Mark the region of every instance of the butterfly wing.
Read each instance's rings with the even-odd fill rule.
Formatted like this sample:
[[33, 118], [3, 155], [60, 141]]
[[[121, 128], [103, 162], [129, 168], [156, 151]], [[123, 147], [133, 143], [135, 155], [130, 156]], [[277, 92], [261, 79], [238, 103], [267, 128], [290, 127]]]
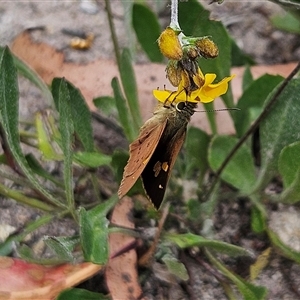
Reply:
[[124, 170], [123, 177], [118, 193], [119, 198], [121, 198], [130, 190], [137, 180], [143, 171], [151, 157], [154, 152], [157, 145], [166, 126], [167, 120], [162, 122], [154, 116], [150, 119], [144, 125], [141, 129], [139, 136], [129, 147], [130, 157]]
[[167, 124], [167, 127], [164, 132], [152, 156], [147, 165], [144, 169], [141, 175], [143, 185], [147, 195], [157, 210], [159, 208], [163, 200], [167, 184], [170, 177], [171, 171], [173, 167], [179, 152], [184, 142], [186, 134], [186, 125], [178, 128], [172, 136], [169, 129], [170, 124]]

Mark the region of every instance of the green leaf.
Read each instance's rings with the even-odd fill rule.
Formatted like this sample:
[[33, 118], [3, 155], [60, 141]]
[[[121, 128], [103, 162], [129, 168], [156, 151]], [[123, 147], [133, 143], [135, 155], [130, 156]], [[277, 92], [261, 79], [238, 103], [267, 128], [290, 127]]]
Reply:
[[111, 298], [102, 294], [97, 293], [86, 290], [85, 289], [73, 288], [74, 289], [69, 289], [65, 290], [59, 294], [59, 296], [55, 299], [58, 300], [103, 300], [110, 300]]
[[50, 201], [58, 206], [64, 206], [60, 202], [47, 191], [38, 181], [35, 177], [26, 160], [20, 146], [20, 143], [18, 127], [18, 101], [19, 95], [17, 81], [17, 75], [12, 56], [7, 46], [4, 50], [0, 59], [0, 120], [7, 144], [16, 162], [24, 174], [34, 187], [36, 189]]
[[256, 233], [261, 233], [265, 231], [266, 227], [266, 216], [262, 213], [263, 212], [256, 207], [257, 206], [252, 206], [251, 211], [251, 226], [252, 230]]
[[233, 38], [230, 37], [231, 43], [231, 56], [232, 60], [231, 65], [232, 67], [237, 66], [249, 65], [254, 65], [255, 63], [253, 59], [248, 55], [243, 52], [239, 47]]
[[[83, 146], [86, 151], [90, 152], [94, 151], [93, 132], [91, 122], [91, 114], [89, 109], [80, 91], [69, 82], [65, 80], [66, 86], [72, 105], [70, 105], [70, 117], [73, 122], [74, 129], [81, 142]], [[54, 78], [52, 83], [52, 87], [53, 97], [56, 102], [57, 108], [59, 111], [59, 105], [57, 102], [57, 93], [57, 89], [60, 85], [61, 79], [59, 78]]]
[[110, 156], [97, 152], [77, 152], [75, 153], [74, 154], [74, 160], [78, 163], [79, 163], [87, 167], [96, 168], [103, 165], [110, 165], [111, 161], [112, 160]]
[[246, 65], [245, 70], [243, 74], [243, 78], [242, 87], [243, 92], [245, 92], [246, 89], [252, 84], [254, 80], [252, 75], [251, 70], [249, 65]]
[[119, 117], [119, 119], [123, 129], [126, 136], [129, 141], [133, 141], [134, 139], [137, 135], [135, 132], [133, 125], [132, 119], [127, 106], [125, 98], [124, 98], [117, 78], [113, 78], [111, 83], [113, 90]]
[[300, 253], [291, 248], [282, 242], [281, 240], [276, 233], [269, 229], [268, 228], [267, 232], [272, 243], [275, 247], [279, 249], [284, 256], [298, 263], [299, 265], [300, 261]]
[[142, 123], [142, 121], [139, 104], [138, 97], [136, 81], [134, 70], [132, 64], [132, 59], [129, 50], [125, 48], [122, 53], [121, 58], [121, 65], [119, 66], [121, 79], [122, 84], [124, 92], [125, 93], [129, 109], [131, 114], [131, 119], [134, 121], [131, 124], [133, 132], [137, 135], [139, 129]]
[[299, 141], [300, 115], [300, 106], [298, 106], [300, 90], [300, 79], [291, 80], [278, 98], [272, 109], [265, 119], [261, 122], [260, 129], [261, 157], [261, 167], [256, 188], [257, 190], [265, 187], [276, 173], [277, 175], [278, 167], [278, 161], [281, 150], [286, 146], [294, 142]]
[[49, 140], [50, 138], [45, 128], [43, 121], [43, 117], [41, 112], [37, 112], [35, 115], [35, 126], [37, 134], [37, 138], [38, 146], [39, 149], [42, 153], [44, 158], [50, 160], [62, 160], [62, 156], [58, 154], [57, 154]]
[[187, 281], [189, 278], [188, 272], [187, 271], [185, 265], [174, 257], [170, 256], [172, 255], [167, 254], [162, 257], [162, 260], [165, 264], [167, 266], [168, 270], [171, 274], [173, 274], [179, 278], [184, 281]]
[[33, 171], [33, 172], [42, 177], [53, 182], [55, 184], [61, 187], [62, 188], [65, 186], [53, 176], [44, 169], [32, 154], [28, 154], [27, 156], [26, 154], [26, 159], [30, 167]]
[[189, 127], [187, 134], [185, 146], [186, 153], [185, 157], [186, 175], [187, 178], [190, 178], [195, 175], [195, 171], [200, 171], [200, 174], [197, 174], [198, 182], [202, 182], [202, 180], [208, 167], [207, 156], [208, 151], [209, 137], [207, 133], [197, 128], [193, 127]]
[[291, 13], [287, 13], [283, 15], [276, 15], [273, 17], [271, 17], [271, 21], [274, 26], [279, 29], [282, 30], [292, 33], [300, 34], [300, 19], [295, 16]]
[[[49, 106], [53, 107], [53, 100], [52, 95], [48, 87], [44, 81], [42, 79], [34, 70], [21, 60], [12, 53], [14, 64], [21, 75], [28, 79], [39, 88], [45, 97]], [[0, 46], [0, 55], [1, 57], [3, 50], [4, 52], [4, 48]]]
[[132, 24], [136, 34], [137, 38], [143, 49], [146, 53], [151, 62], [163, 62], [163, 56], [161, 53], [157, 44], [157, 40], [160, 34], [161, 29], [156, 16], [149, 8], [142, 4], [134, 3], [133, 6]]
[[45, 244], [50, 247], [56, 255], [58, 259], [62, 261], [75, 263], [75, 258], [72, 252], [73, 252], [75, 248], [79, 243], [80, 242], [79, 237], [59, 237], [45, 236], [44, 239]]
[[59, 86], [58, 99], [59, 121], [59, 127], [61, 135], [61, 145], [64, 156], [64, 166], [63, 171], [66, 197], [69, 209], [73, 212], [75, 208], [73, 189], [72, 166], [72, 161], [73, 155], [72, 146], [73, 142], [74, 126], [72, 118], [71, 105], [71, 97], [67, 82], [61, 78]]
[[279, 171], [282, 176], [283, 181], [283, 185], [285, 188], [290, 186], [293, 182], [295, 178], [297, 175], [300, 165], [300, 141], [290, 144], [283, 148], [280, 154], [278, 164]]
[[233, 257], [240, 256], [247, 256], [252, 255], [247, 250], [237, 246], [220, 241], [215, 240], [207, 239], [201, 236], [190, 233], [182, 234], [174, 234], [170, 233], [164, 235], [164, 238], [176, 244], [181, 248], [188, 248], [196, 246], [201, 247], [206, 247], [228, 255]]
[[118, 197], [115, 195], [110, 198], [110, 199], [90, 210], [87, 212], [84, 208], [80, 208], [79, 212], [80, 234], [81, 244], [83, 249], [84, 257], [86, 261], [90, 261], [97, 264], [105, 264], [109, 258], [108, 243], [108, 228], [109, 222], [106, 216], [111, 209], [118, 201]]
[[300, 142], [295, 142], [285, 147], [281, 152], [279, 157], [278, 168], [283, 180], [284, 191], [281, 193], [280, 198], [281, 202], [289, 204], [293, 204], [300, 201], [300, 164], [299, 160], [300, 154]]
[[266, 74], [251, 83], [245, 91], [241, 97], [238, 102], [237, 107], [241, 109], [236, 115], [235, 120], [235, 126], [238, 136], [242, 136], [248, 129], [253, 121], [257, 118], [263, 109], [265, 101], [270, 94], [274, 89], [283, 79], [281, 76], [277, 76]]
[[[225, 181], [241, 191], [243, 193], [247, 194], [252, 190], [254, 185], [256, 181], [256, 172], [250, 148], [245, 144], [243, 144], [231, 159], [221, 174], [221, 178]], [[229, 136], [215, 136], [212, 140], [209, 150], [208, 160], [211, 167], [215, 171], [219, 168], [233, 147], [235, 146], [238, 141], [236, 138]]]
[[256, 286], [246, 281], [242, 278], [236, 274], [235, 274], [229, 270], [219, 261], [214, 257], [207, 251], [206, 252], [207, 256], [208, 255], [210, 261], [214, 264], [216, 268], [222, 272], [224, 276], [225, 276], [233, 282], [237, 287], [239, 291], [243, 296], [245, 300], [261, 300], [266, 299], [267, 293], [267, 289], [264, 287], [260, 286]]
[[93, 101], [94, 105], [102, 112], [106, 115], [108, 115], [116, 112], [116, 102], [114, 97], [107, 96], [103, 96], [101, 97], [95, 98]]
[[18, 248], [18, 254], [20, 257], [28, 262], [33, 263], [44, 265], [55, 265], [64, 263], [65, 261], [55, 257], [53, 258], [48, 258], [36, 257], [36, 255], [32, 249], [28, 246], [24, 244], [22, 246]]

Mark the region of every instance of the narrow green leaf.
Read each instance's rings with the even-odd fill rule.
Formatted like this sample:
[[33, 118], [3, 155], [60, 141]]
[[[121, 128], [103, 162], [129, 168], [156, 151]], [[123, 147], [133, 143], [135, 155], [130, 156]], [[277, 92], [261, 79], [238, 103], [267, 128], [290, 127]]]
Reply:
[[131, 116], [129, 112], [128, 108], [126, 104], [126, 100], [124, 98], [117, 78], [113, 78], [111, 84], [114, 92], [114, 96], [116, 100], [116, 104], [119, 116], [119, 119], [122, 126], [127, 139], [132, 142], [137, 135], [135, 132]]
[[44, 265], [55, 265], [64, 263], [65, 261], [55, 257], [51, 258], [47, 258], [37, 257], [33, 250], [28, 246], [25, 244], [22, 245], [22, 246], [18, 248], [18, 254], [20, 257], [28, 262], [33, 263]]
[[115, 195], [108, 200], [92, 209], [87, 212], [84, 208], [80, 208], [79, 212], [80, 234], [81, 243], [83, 250], [85, 260], [90, 261], [97, 264], [105, 264], [109, 258], [108, 243], [108, 228], [109, 222], [106, 216], [109, 211], [118, 201], [118, 197]]
[[64, 176], [65, 192], [68, 205], [69, 208], [72, 212], [75, 208], [73, 189], [72, 166], [73, 151], [72, 150], [74, 127], [72, 118], [71, 105], [71, 99], [67, 83], [63, 78], [60, 81], [58, 96], [59, 120], [59, 127], [61, 135], [61, 145], [64, 156], [64, 167], [63, 172]]
[[299, 160], [300, 154], [300, 142], [295, 142], [285, 147], [281, 152], [279, 158], [278, 167], [279, 171], [282, 176], [284, 189], [280, 196], [280, 202], [288, 204], [292, 204], [296, 203], [300, 201], [300, 164]]
[[184, 281], [187, 281], [189, 278], [188, 272], [187, 271], [185, 265], [174, 257], [173, 257], [170, 255], [166, 255], [162, 257], [162, 261], [164, 262], [167, 267], [169, 272], [172, 274], [173, 274], [179, 278]]
[[257, 184], [255, 188], [259, 189], [263, 188], [278, 171], [278, 161], [281, 150], [286, 146], [294, 142], [299, 141], [300, 115], [300, 106], [298, 106], [300, 90], [300, 79], [293, 79], [286, 87], [280, 95], [266, 119], [261, 122], [260, 129], [261, 157], [261, 168]]
[[278, 168], [283, 180], [283, 184], [285, 188], [289, 187], [293, 182], [297, 175], [300, 165], [300, 141], [290, 144], [283, 148], [280, 154], [278, 164]]
[[53, 203], [59, 206], [64, 206], [60, 202], [47, 191], [38, 181], [35, 177], [26, 160], [20, 146], [18, 127], [18, 99], [19, 95], [18, 90], [16, 69], [14, 65], [12, 56], [7, 46], [4, 50], [0, 59], [0, 120], [7, 143], [12, 154], [16, 162], [19, 166], [24, 174], [36, 189]]
[[[70, 117], [72, 118], [74, 129], [81, 142], [83, 146], [86, 151], [90, 152], [94, 151], [93, 132], [91, 122], [91, 114], [89, 109], [79, 89], [77, 88], [69, 82], [65, 80], [66, 86], [72, 104], [70, 107], [71, 112]], [[56, 107], [59, 112], [59, 106], [58, 102], [59, 96], [59, 90], [61, 82], [61, 78], [54, 78], [52, 82], [52, 92]]]
[[243, 78], [242, 87], [243, 92], [245, 92], [246, 89], [252, 84], [254, 80], [252, 75], [251, 70], [249, 65], [246, 65], [245, 70], [243, 74]]
[[77, 152], [75, 153], [74, 154], [74, 161], [83, 165], [87, 167], [94, 168], [96, 168], [103, 165], [110, 165], [112, 159], [110, 158], [112, 157], [98, 152]]
[[[49, 89], [49, 88], [43, 80], [34, 70], [21, 60], [12, 53], [13, 60], [16, 67], [19, 73], [23, 76], [28, 79], [39, 88], [45, 97], [47, 101], [47, 104], [53, 107], [53, 100], [52, 95]], [[0, 46], [0, 57], [4, 49], [4, 48]]]
[[44, 158], [50, 160], [62, 160], [62, 159], [61, 155], [57, 154], [49, 140], [49, 136], [44, 126], [42, 113], [38, 111], [35, 115], [35, 126], [37, 134], [37, 138], [38, 146], [39, 149], [43, 155]]
[[109, 300], [112, 298], [102, 294], [93, 292], [83, 289], [75, 288], [71, 288], [73, 289], [67, 289], [60, 293], [56, 300], [101, 300]]
[[61, 187], [62, 188], [65, 186], [53, 176], [44, 169], [32, 154], [28, 154], [27, 156], [26, 154], [26, 159], [30, 167], [33, 171], [33, 172], [42, 177], [53, 182], [55, 184]]
[[[231, 159], [231, 160], [221, 174], [221, 178], [225, 181], [238, 189], [243, 193], [247, 194], [252, 190], [254, 185], [256, 181], [256, 172], [250, 148], [245, 144], [240, 147], [240, 148]], [[219, 168], [231, 150], [236, 144], [238, 140], [236, 138], [229, 136], [215, 136], [212, 140], [209, 150], [208, 159], [210, 166], [215, 171]]]
[[251, 211], [251, 226], [252, 230], [256, 233], [261, 233], [265, 231], [266, 227], [266, 218], [262, 212], [256, 206], [252, 206]]
[[163, 56], [160, 51], [156, 41], [160, 35], [161, 29], [156, 16], [147, 6], [138, 3], [134, 3], [133, 6], [132, 24], [139, 42], [151, 61], [152, 62], [163, 62]]
[[259, 115], [262, 112], [265, 101], [270, 94], [274, 89], [283, 79], [281, 76], [278, 76], [266, 74], [251, 83], [245, 91], [241, 97], [238, 102], [237, 107], [241, 109], [236, 115], [235, 120], [235, 126], [238, 136], [242, 136], [248, 129], [251, 124]]
[[116, 102], [114, 97], [107, 96], [104, 96], [93, 99], [93, 101], [94, 105], [102, 112], [106, 115], [114, 114], [116, 111]]
[[245, 300], [262, 300], [266, 299], [267, 293], [267, 289], [264, 287], [260, 286], [256, 286], [246, 281], [242, 278], [236, 274], [235, 274], [229, 270], [219, 261], [208, 252], [210, 251], [205, 251], [208, 256], [210, 261], [228, 278], [236, 285], [239, 291], [243, 296]]
[[275, 247], [279, 249], [284, 256], [298, 263], [299, 265], [300, 261], [300, 253], [291, 248], [282, 242], [281, 240], [276, 233], [269, 229], [268, 228], [267, 232], [270, 239], [273, 245], [275, 245]]
[[61, 261], [70, 262], [74, 263], [76, 260], [73, 254], [74, 248], [75, 250], [76, 245], [78, 245], [80, 241], [79, 237], [57, 237], [45, 236], [44, 239], [43, 239], [47, 246], [52, 249], [52, 251], [56, 254], [57, 258], [61, 260]]
[[133, 128], [133, 132], [137, 135], [139, 129], [142, 123], [142, 119], [141, 116], [137, 90], [135, 73], [132, 65], [132, 61], [131, 56], [129, 50], [125, 48], [122, 53], [121, 58], [121, 65], [119, 66], [122, 85], [125, 93], [129, 109], [131, 114], [131, 118], [134, 122], [130, 124]]
[[176, 244], [181, 248], [188, 248], [196, 246], [201, 247], [206, 247], [228, 255], [233, 257], [240, 256], [251, 256], [252, 254], [247, 250], [237, 246], [220, 241], [215, 240], [207, 239], [201, 236], [190, 233], [182, 234], [175, 234], [169, 233], [171, 234], [164, 234], [164, 238]]
[[91, 121], [92, 120], [90, 111], [79, 89], [67, 81], [67, 86], [69, 93], [72, 105], [71, 106], [71, 114], [74, 126], [74, 129], [82, 144], [86, 152], [90, 152], [94, 151], [94, 146], [93, 131]]

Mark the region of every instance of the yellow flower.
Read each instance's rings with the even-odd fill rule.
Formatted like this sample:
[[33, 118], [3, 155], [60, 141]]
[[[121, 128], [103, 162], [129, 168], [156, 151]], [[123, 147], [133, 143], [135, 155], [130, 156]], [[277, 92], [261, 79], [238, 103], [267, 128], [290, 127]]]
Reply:
[[176, 102], [186, 101], [196, 103], [200, 102], [207, 103], [212, 102], [216, 98], [226, 93], [228, 89], [228, 82], [236, 76], [234, 75], [225, 78], [219, 82], [215, 84], [212, 82], [216, 79], [216, 74], [207, 73], [205, 76], [204, 84], [198, 89], [188, 94], [184, 87], [184, 83], [182, 80], [180, 83], [177, 91], [163, 90], [153, 90], [153, 94], [155, 98], [159, 101], [163, 103], [170, 102], [168, 103]]

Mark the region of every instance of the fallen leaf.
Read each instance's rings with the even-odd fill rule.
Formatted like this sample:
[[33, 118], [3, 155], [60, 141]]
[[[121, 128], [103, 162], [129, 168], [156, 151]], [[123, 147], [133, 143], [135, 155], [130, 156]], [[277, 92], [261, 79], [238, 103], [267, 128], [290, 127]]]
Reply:
[[[117, 233], [111, 233], [109, 239], [110, 256], [115, 258], [111, 258], [108, 263], [105, 270], [106, 282], [110, 292], [112, 299], [116, 300], [123, 299], [141, 299], [142, 290], [139, 284], [137, 269], [137, 255], [134, 249], [127, 251], [121, 255], [114, 257], [114, 254], [131, 244], [136, 240], [128, 235]], [[131, 219], [131, 214], [133, 207], [133, 203], [130, 197], [125, 196], [118, 202], [113, 211], [111, 218], [111, 222], [116, 225], [123, 226], [129, 228], [134, 228], [134, 224]]]
[[102, 269], [102, 266], [89, 263], [83, 263], [74, 265], [66, 264], [55, 266], [47, 266], [29, 263], [20, 259], [8, 257], [0, 257], [0, 300], [6, 300], [11, 299], [15, 300], [22, 299], [34, 299], [53, 300], [62, 290], [74, 286], [92, 276], [100, 270]]

